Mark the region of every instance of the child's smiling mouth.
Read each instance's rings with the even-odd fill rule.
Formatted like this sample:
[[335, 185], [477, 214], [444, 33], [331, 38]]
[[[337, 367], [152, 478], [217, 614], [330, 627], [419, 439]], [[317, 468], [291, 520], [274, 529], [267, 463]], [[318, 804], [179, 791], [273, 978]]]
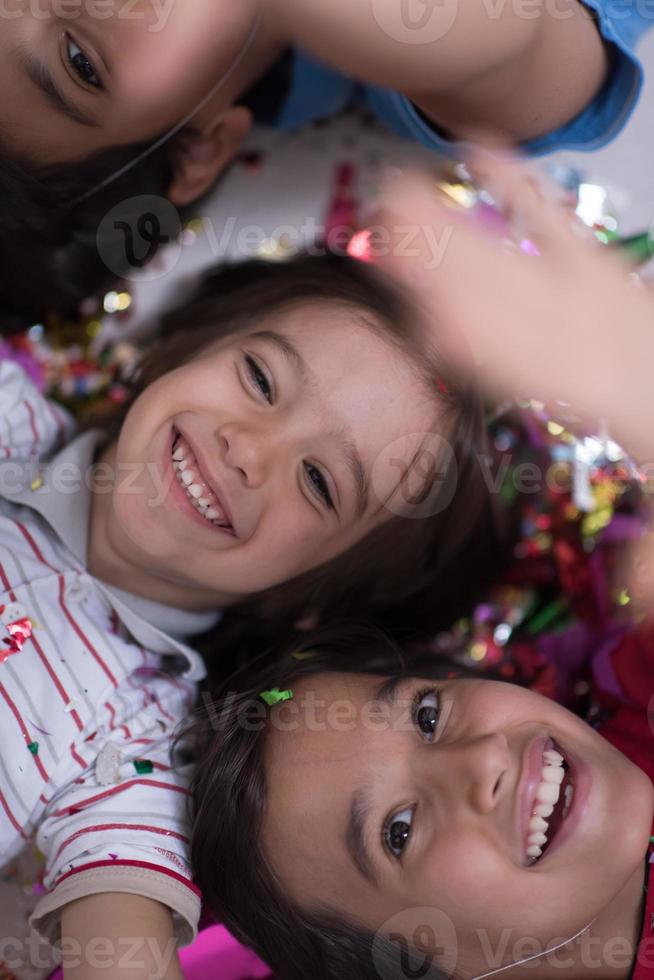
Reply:
[[520, 792], [523, 816], [526, 820], [525, 841], [524, 847], [526, 863], [531, 866], [537, 863], [552, 843], [572, 807], [575, 790], [574, 774], [570, 763], [561, 749], [550, 737], [544, 737], [531, 744], [525, 766], [525, 774], [521, 782]]
[[171, 455], [174, 474], [180, 486], [184, 491], [188, 499], [200, 516], [210, 523], [224, 531], [228, 531], [235, 535], [227, 510], [205, 477], [190, 444], [180, 432], [174, 429]]

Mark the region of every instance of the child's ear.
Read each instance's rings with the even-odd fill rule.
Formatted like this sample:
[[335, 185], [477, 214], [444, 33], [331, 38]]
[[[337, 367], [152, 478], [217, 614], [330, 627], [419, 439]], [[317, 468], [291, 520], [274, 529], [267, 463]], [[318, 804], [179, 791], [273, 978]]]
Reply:
[[201, 131], [186, 130], [178, 139], [175, 158], [175, 174], [168, 191], [168, 197], [175, 206], [182, 207], [192, 203], [206, 194], [239, 151], [252, 126], [252, 113], [244, 106], [234, 106], [227, 110], [210, 126]]

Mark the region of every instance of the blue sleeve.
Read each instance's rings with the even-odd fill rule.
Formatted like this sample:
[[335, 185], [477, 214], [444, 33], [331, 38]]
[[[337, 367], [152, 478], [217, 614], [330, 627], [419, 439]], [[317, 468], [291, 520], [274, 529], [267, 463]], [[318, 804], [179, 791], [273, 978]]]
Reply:
[[[654, 22], [654, 0], [583, 0], [597, 17], [598, 28], [605, 40], [613, 49], [612, 65], [604, 85], [591, 104], [571, 121], [551, 133], [524, 143], [522, 148], [529, 155], [538, 156], [564, 149], [592, 151], [599, 148], [614, 139], [631, 116], [639, 98], [643, 79], [643, 69], [633, 50], [639, 39]], [[406, 96], [392, 90], [369, 86], [365, 88], [365, 100], [375, 114], [395, 133], [449, 156], [455, 155], [462, 145], [443, 137]]]
[[354, 80], [310, 57], [299, 50], [295, 50], [293, 58], [293, 67], [289, 89], [279, 111], [274, 124], [281, 129], [292, 129], [320, 119], [324, 119], [342, 111], [354, 100], [359, 90], [359, 86]]

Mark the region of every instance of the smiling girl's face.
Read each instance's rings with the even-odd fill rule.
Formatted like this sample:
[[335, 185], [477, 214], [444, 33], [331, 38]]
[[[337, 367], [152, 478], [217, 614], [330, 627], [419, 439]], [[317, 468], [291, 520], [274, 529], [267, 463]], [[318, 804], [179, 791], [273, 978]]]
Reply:
[[[150, 385], [129, 411], [117, 442], [104, 457], [117, 477], [110, 494], [97, 494], [93, 522], [102, 525], [103, 548], [119, 555], [129, 566], [133, 591], [140, 575], [179, 587], [179, 604], [212, 607], [280, 584], [342, 553], [391, 516], [389, 503], [425, 434], [432, 431], [439, 412], [436, 392], [428, 392], [414, 365], [354, 308], [335, 302], [308, 302], [263, 318], [252, 330], [225, 338], [192, 360]], [[391, 459], [381, 466], [378, 457], [395, 443]]]
[[[339, 917], [388, 934], [394, 917], [413, 909], [438, 909], [433, 921], [438, 932], [443, 915], [455, 924], [460, 966], [468, 977], [489, 971], [489, 954], [501, 950], [496, 966], [529, 956], [535, 946], [515, 956], [515, 942], [529, 936], [542, 951], [583, 929], [632, 887], [639, 906], [642, 889], [643, 862], [652, 821], [653, 793], [649, 779], [587, 724], [554, 702], [516, 686], [480, 679], [456, 679], [434, 682], [406, 678], [397, 683], [363, 675], [323, 674], [294, 683], [294, 700], [274, 709], [266, 744], [267, 803], [263, 828], [264, 851], [289, 898], [304, 909], [334, 910]], [[566, 800], [571, 806], [562, 820]]]

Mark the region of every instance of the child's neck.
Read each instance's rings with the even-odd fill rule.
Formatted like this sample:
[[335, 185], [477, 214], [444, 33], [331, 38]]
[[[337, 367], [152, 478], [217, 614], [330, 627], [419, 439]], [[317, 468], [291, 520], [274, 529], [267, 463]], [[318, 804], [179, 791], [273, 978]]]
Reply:
[[567, 978], [574, 980], [629, 980], [640, 939], [642, 913], [644, 898], [645, 856], [622, 890], [594, 921], [591, 926], [573, 942], [551, 954], [521, 966], [517, 966], [497, 974], [497, 980], [556, 980]]

